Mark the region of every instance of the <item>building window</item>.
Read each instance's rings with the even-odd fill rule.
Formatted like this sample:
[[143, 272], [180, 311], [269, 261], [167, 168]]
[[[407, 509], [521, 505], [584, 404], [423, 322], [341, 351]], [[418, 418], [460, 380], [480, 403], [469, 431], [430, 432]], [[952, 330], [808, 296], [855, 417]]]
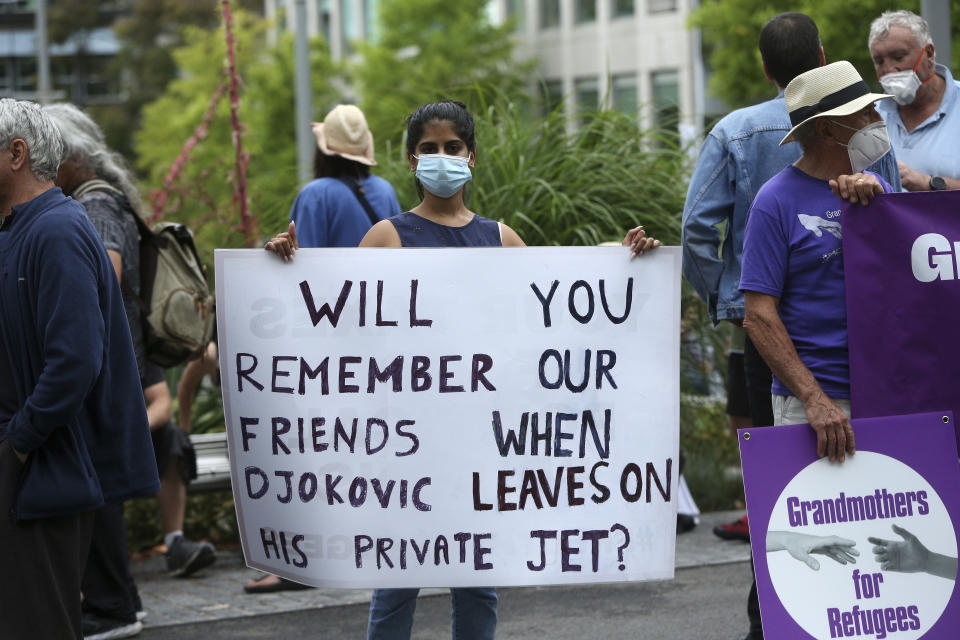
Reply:
[[621, 74], [612, 76], [612, 95], [613, 107], [615, 110], [628, 115], [635, 115], [639, 109], [637, 76], [634, 74]]
[[612, 0], [612, 15], [616, 18], [621, 17], [634, 16], [635, 12], [635, 4], [634, 0]]
[[13, 63], [12, 59], [9, 58], [5, 59], [0, 59], [0, 95], [5, 95], [12, 90], [12, 71]]
[[74, 72], [74, 58], [54, 57], [50, 61], [51, 79], [52, 89], [64, 91], [65, 95], [69, 95], [71, 101], [83, 103], [82, 95], [78, 101], [74, 94], [79, 92], [74, 91], [76, 78]]
[[679, 78], [676, 70], [657, 71], [651, 75], [652, 83], [652, 98], [654, 110], [654, 124], [661, 134], [659, 138], [663, 144], [670, 142], [675, 144], [679, 142], [678, 130], [679, 120]]
[[559, 26], [560, 22], [560, 0], [540, 0], [539, 6], [540, 10], [540, 27], [543, 29], [555, 27]]
[[506, 16], [508, 20], [512, 20], [515, 30], [519, 31], [523, 31], [525, 26], [525, 0], [506, 0]]
[[320, 0], [318, 7], [320, 28], [320, 32], [327, 43], [329, 43], [331, 39], [331, 26], [332, 22], [330, 0]]
[[563, 88], [562, 81], [558, 80], [547, 80], [541, 84], [541, 103], [543, 114], [547, 115], [555, 110], [562, 108], [563, 100]]
[[673, 11], [677, 11], [677, 0], [648, 0], [648, 13], [657, 13]]
[[0, 13], [4, 13], [25, 12], [32, 9], [31, 4], [31, 0], [0, 0]]
[[14, 90], [21, 92], [35, 92], [37, 89], [37, 68], [35, 58], [16, 58], [14, 65], [15, 69], [14, 84]]
[[377, 26], [377, 21], [376, 0], [363, 0], [363, 13], [364, 39], [370, 42], [374, 42], [378, 39]]
[[340, 0], [340, 5], [341, 29], [343, 45], [343, 50], [345, 54], [352, 53], [353, 49], [352, 43], [359, 39], [358, 24], [357, 17], [354, 11], [354, 4], [352, 0]]
[[575, 21], [579, 23], [596, 22], [597, 12], [596, 0], [575, 0]]
[[586, 115], [596, 112], [599, 108], [599, 84], [597, 78], [581, 78], [575, 80], [575, 92], [577, 111], [581, 124], [585, 123], [587, 119]]
[[84, 91], [88, 100], [93, 103], [116, 102], [123, 98], [117, 76], [112, 70], [112, 59], [105, 56], [97, 56], [87, 61], [84, 77]]

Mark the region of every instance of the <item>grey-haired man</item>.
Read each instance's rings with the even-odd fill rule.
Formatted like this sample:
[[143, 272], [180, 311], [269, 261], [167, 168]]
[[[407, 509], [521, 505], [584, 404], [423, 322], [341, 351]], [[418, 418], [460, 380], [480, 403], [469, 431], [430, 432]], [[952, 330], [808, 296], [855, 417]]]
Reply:
[[153, 495], [159, 487], [134, 355], [118, 284], [107, 254], [81, 206], [68, 198], [52, 183], [64, 150], [58, 130], [35, 103], [0, 98], [0, 380], [0, 557], [0, 597], [4, 638], [81, 638], [80, 589], [95, 507], [138, 495]]
[[894, 95], [894, 99], [881, 102], [877, 108], [886, 124], [892, 146], [897, 156], [903, 187], [910, 191], [960, 189], [960, 148], [956, 145], [960, 137], [960, 82], [954, 80], [948, 68], [936, 62], [934, 45], [927, 22], [921, 17], [907, 10], [885, 12], [871, 23], [868, 43], [877, 76], [885, 93]]

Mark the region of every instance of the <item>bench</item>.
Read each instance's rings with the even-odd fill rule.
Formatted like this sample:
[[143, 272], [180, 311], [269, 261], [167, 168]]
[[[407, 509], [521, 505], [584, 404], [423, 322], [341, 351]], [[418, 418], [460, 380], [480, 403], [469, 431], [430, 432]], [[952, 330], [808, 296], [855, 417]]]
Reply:
[[231, 479], [227, 445], [227, 437], [225, 432], [201, 434], [190, 434], [190, 438], [195, 450], [197, 467], [197, 478], [188, 485], [188, 492], [193, 493], [200, 493], [225, 490], [231, 489]]

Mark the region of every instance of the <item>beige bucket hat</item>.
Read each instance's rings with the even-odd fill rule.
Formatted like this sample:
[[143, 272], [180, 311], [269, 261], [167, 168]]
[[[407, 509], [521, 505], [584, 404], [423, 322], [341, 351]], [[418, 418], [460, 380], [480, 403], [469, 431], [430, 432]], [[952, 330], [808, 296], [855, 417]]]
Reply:
[[329, 112], [322, 123], [312, 123], [312, 130], [317, 139], [317, 145], [321, 152], [327, 155], [335, 155], [370, 166], [375, 166], [373, 138], [361, 109], [353, 105], [339, 105]]
[[794, 140], [794, 135], [798, 128], [812, 119], [827, 116], [842, 116], [854, 114], [875, 101], [893, 96], [889, 94], [872, 93], [852, 64], [847, 61], [838, 61], [800, 74], [787, 85], [784, 96], [793, 127], [779, 144], [781, 145]]

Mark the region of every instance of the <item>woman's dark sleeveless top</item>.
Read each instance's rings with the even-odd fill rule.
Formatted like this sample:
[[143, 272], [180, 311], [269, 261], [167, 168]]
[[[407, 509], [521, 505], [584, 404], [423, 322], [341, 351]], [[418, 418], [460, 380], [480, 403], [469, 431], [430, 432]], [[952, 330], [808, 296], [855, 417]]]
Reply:
[[408, 211], [388, 219], [397, 230], [403, 247], [498, 247], [502, 245], [498, 222], [474, 214], [472, 221], [461, 227], [454, 227], [438, 224]]

